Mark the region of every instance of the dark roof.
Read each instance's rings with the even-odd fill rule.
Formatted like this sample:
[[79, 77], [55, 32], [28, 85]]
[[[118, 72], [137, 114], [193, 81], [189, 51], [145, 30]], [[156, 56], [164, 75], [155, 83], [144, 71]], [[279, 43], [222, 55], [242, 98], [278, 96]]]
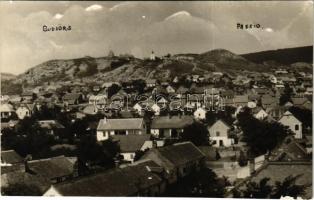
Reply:
[[22, 163], [24, 159], [18, 154], [13, 150], [8, 150], [4, 151], [1, 151], [1, 162], [3, 163], [14, 164], [18, 163]]
[[80, 98], [81, 94], [77, 93], [66, 93], [63, 97], [64, 100], [76, 100]]
[[113, 138], [114, 139], [119, 141], [119, 144], [121, 152], [136, 152], [137, 150], [141, 150], [141, 148], [145, 142], [146, 140], [147, 142], [150, 138], [150, 136], [149, 134], [146, 134], [142, 135], [116, 135], [112, 136]]
[[[159, 158], [163, 164], [160, 166], [170, 169], [183, 165], [192, 161], [195, 161], [201, 159], [205, 157], [204, 153], [197, 148], [193, 143], [189, 142], [181, 142], [183, 143], [178, 143], [160, 148], [152, 149], [146, 153], [143, 157], [144, 158], [150, 159], [154, 160], [155, 158]], [[152, 156], [152, 154], [158, 155], [156, 156]]]
[[151, 128], [153, 129], [166, 128], [183, 128], [193, 123], [194, 121], [193, 117], [185, 115], [181, 116], [163, 116], [157, 117], [152, 120]]
[[283, 143], [280, 147], [273, 151], [271, 157], [268, 159], [275, 161], [302, 161], [309, 160], [310, 155], [307, 155], [307, 152], [305, 148], [300, 144], [292, 138], [290, 139], [293, 140], [288, 143]]
[[42, 127], [40, 128], [55, 129], [61, 129], [65, 128], [64, 126], [57, 121], [55, 120], [41, 120], [39, 121], [38, 121], [40, 126]]
[[42, 194], [49, 189], [50, 185], [50, 182], [44, 178], [40, 176], [29, 174], [31, 173], [26, 173], [22, 171], [16, 171], [12, 172], [4, 174], [1, 175], [1, 188], [11, 186], [9, 185], [21, 184], [25, 184], [29, 186], [38, 188], [41, 192]]
[[59, 177], [67, 176], [72, 174], [74, 165], [73, 164], [69, 159], [63, 156], [58, 156], [60, 157], [56, 157], [45, 159], [28, 161], [28, 165], [31, 171], [32, 171], [37, 174], [47, 178], [47, 179], [51, 179]]
[[109, 171], [88, 176], [57, 184], [53, 186], [61, 195], [66, 196], [133, 196], [137, 193], [140, 188], [143, 189], [148, 188], [154, 185], [161, 183], [161, 178], [157, 175], [153, 173], [149, 170], [149, 166], [159, 167], [157, 164], [150, 160], [145, 160], [136, 162], [123, 168], [117, 168]]
[[142, 118], [128, 118], [124, 119], [102, 119], [100, 120], [98, 125], [97, 130], [135, 130], [142, 129], [142, 125], [144, 122]]
[[272, 185], [277, 181], [278, 181], [282, 182], [286, 177], [291, 176], [301, 175], [296, 181], [297, 186], [298, 185], [311, 185], [306, 189], [306, 193], [304, 197], [308, 199], [312, 197], [312, 166], [311, 162], [303, 163], [305, 162], [270, 162], [260, 170], [256, 175], [252, 177], [252, 181], [258, 182], [262, 179], [267, 177], [270, 178], [270, 184], [273, 184]]

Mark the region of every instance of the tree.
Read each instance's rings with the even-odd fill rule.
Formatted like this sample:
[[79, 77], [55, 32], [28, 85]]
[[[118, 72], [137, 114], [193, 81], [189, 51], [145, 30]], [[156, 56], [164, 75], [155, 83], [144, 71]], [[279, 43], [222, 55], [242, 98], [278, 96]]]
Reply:
[[198, 122], [194, 122], [194, 123], [184, 128], [184, 129], [181, 135], [181, 140], [184, 141], [190, 141], [196, 145], [197, 146], [204, 145], [208, 145], [209, 143], [209, 135], [208, 131], [204, 125]]
[[244, 153], [241, 149], [240, 154], [238, 160], [239, 166], [241, 166], [242, 167], [247, 165], [248, 161], [245, 155], [244, 154]]
[[270, 178], [266, 177], [262, 179], [257, 183], [252, 181], [246, 183], [246, 187], [243, 189], [235, 189], [231, 192], [233, 192], [233, 197], [236, 198], [261, 198], [265, 199], [267, 198], [278, 199], [283, 196], [289, 196], [295, 198], [304, 195], [306, 187], [308, 186], [302, 185], [298, 185], [297, 186], [296, 181], [301, 175], [296, 175], [298, 176], [289, 176], [285, 178], [282, 182], [278, 181], [275, 182], [275, 185], [271, 185], [269, 184]]
[[292, 87], [291, 89], [289, 85], [285, 85], [285, 88], [283, 93], [280, 97], [279, 102], [280, 105], [283, 105], [289, 101], [291, 101], [291, 97], [293, 93]]
[[[114, 158], [119, 150], [117, 144], [112, 142], [111, 140], [107, 140], [101, 143], [97, 142], [95, 137], [94, 137], [90, 135], [86, 135], [81, 137], [79, 144], [77, 145], [78, 159], [79, 163], [78, 161], [79, 174], [82, 174], [87, 173], [86, 170], [90, 169], [94, 166], [100, 166], [106, 168], [112, 168], [114, 165]], [[80, 169], [84, 169], [81, 172]]]
[[228, 184], [229, 182], [225, 179], [219, 179], [215, 173], [211, 170], [211, 169], [203, 167], [200, 171], [195, 171], [193, 172], [189, 175], [183, 178], [178, 180], [174, 185], [168, 187], [164, 196], [171, 197], [213, 197], [222, 198], [225, 192], [225, 188]]
[[282, 196], [289, 196], [295, 198], [296, 198], [299, 196], [304, 195], [306, 187], [305, 185], [298, 185], [297, 186], [296, 181], [301, 175], [297, 175], [299, 176], [289, 176], [284, 179], [283, 182], [276, 181], [274, 190], [273, 191], [273, 195], [272, 193], [271, 198], [279, 198]]
[[239, 125], [243, 132], [243, 141], [247, 143], [250, 148], [251, 153], [258, 155], [264, 154], [272, 150], [283, 141], [288, 134], [287, 128], [276, 122], [261, 121], [257, 119], [251, 114], [249, 109], [245, 109], [237, 115], [238, 119]]

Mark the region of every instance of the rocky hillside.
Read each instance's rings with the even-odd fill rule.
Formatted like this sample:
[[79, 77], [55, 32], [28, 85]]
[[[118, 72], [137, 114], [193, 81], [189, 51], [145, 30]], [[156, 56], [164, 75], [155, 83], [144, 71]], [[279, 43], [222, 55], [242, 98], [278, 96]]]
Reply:
[[272, 68], [283, 65], [278, 64], [277, 66], [252, 62], [242, 56], [233, 53], [223, 49], [217, 49], [200, 54], [179, 54], [170, 56], [163, 58], [158, 58], [154, 61], [145, 59], [140, 59], [129, 56], [118, 56], [94, 58], [92, 57], [87, 57], [65, 60], [51, 60], [36, 66], [30, 69], [25, 73], [18, 76], [15, 82], [25, 81], [29, 83], [35, 83], [39, 84], [43, 82], [54, 81], [81, 80], [81, 79], [93, 81], [99, 80], [104, 81], [118, 81], [132, 79], [140, 79], [156, 78], [162, 80], [167, 79], [186, 74], [206, 74], [215, 71], [239, 73], [243, 70], [254, 71], [268, 71]]

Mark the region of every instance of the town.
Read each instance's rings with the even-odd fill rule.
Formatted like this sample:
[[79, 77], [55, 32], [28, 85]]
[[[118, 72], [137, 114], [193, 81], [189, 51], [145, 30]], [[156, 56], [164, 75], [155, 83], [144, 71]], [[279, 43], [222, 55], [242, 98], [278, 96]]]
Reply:
[[[141, 77], [143, 78], [110, 81], [98, 79], [77, 79], [65, 81], [46, 81], [42, 84], [20, 83], [20, 94], [1, 94], [1, 187], [2, 195], [59, 196], [146, 196], [169, 197], [221, 197], [254, 198], [278, 198], [285, 196], [312, 198], [312, 97], [313, 93], [312, 74], [297, 70], [293, 68], [276, 67], [267, 72], [259, 72], [244, 70], [234, 73], [219, 71], [191, 74], [179, 74], [167, 79]], [[157, 58], [153, 51], [146, 62], [160, 62], [157, 59], [183, 61], [194, 59], [186, 55]]]

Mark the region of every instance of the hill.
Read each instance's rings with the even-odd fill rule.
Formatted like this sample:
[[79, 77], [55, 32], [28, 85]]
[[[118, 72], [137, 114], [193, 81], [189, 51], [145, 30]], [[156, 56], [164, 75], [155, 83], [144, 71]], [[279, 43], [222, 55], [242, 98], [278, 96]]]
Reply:
[[[308, 71], [312, 67], [304, 60], [309, 60], [308, 53], [310, 51], [309, 47], [297, 48], [262, 52], [242, 55], [238, 55], [224, 49], [217, 49], [198, 54], [183, 54], [169, 55], [165, 57], [154, 60], [136, 58], [131, 55], [117, 56], [112, 56], [95, 58], [87, 56], [86, 57], [63, 60], [51, 60], [38, 65], [30, 69], [24, 73], [18, 76], [14, 79], [14, 83], [26, 82], [32, 84], [39, 85], [44, 82], [71, 81], [84, 81], [89, 82], [102, 81], [124, 81], [134, 79], [148, 79], [153, 78], [161, 80], [168, 80], [178, 76], [190, 74], [207, 74], [215, 71], [226, 72], [234, 74], [238, 74], [245, 70], [253, 72], [266, 72], [290, 62], [295, 62], [288, 66], [297, 69], [304, 69]], [[268, 59], [276, 59], [271, 64], [267, 63]], [[302, 52], [307, 54], [301, 56]]]
[[267, 61], [272, 61], [283, 64], [288, 65], [299, 62], [309, 63], [313, 63], [313, 46], [304, 46], [306, 47], [301, 47], [282, 49], [258, 52], [240, 55], [245, 58], [247, 58], [246, 59], [256, 63], [263, 63]]
[[1, 80], [10, 80], [16, 78], [16, 75], [15, 75], [8, 73], [1, 73]]

